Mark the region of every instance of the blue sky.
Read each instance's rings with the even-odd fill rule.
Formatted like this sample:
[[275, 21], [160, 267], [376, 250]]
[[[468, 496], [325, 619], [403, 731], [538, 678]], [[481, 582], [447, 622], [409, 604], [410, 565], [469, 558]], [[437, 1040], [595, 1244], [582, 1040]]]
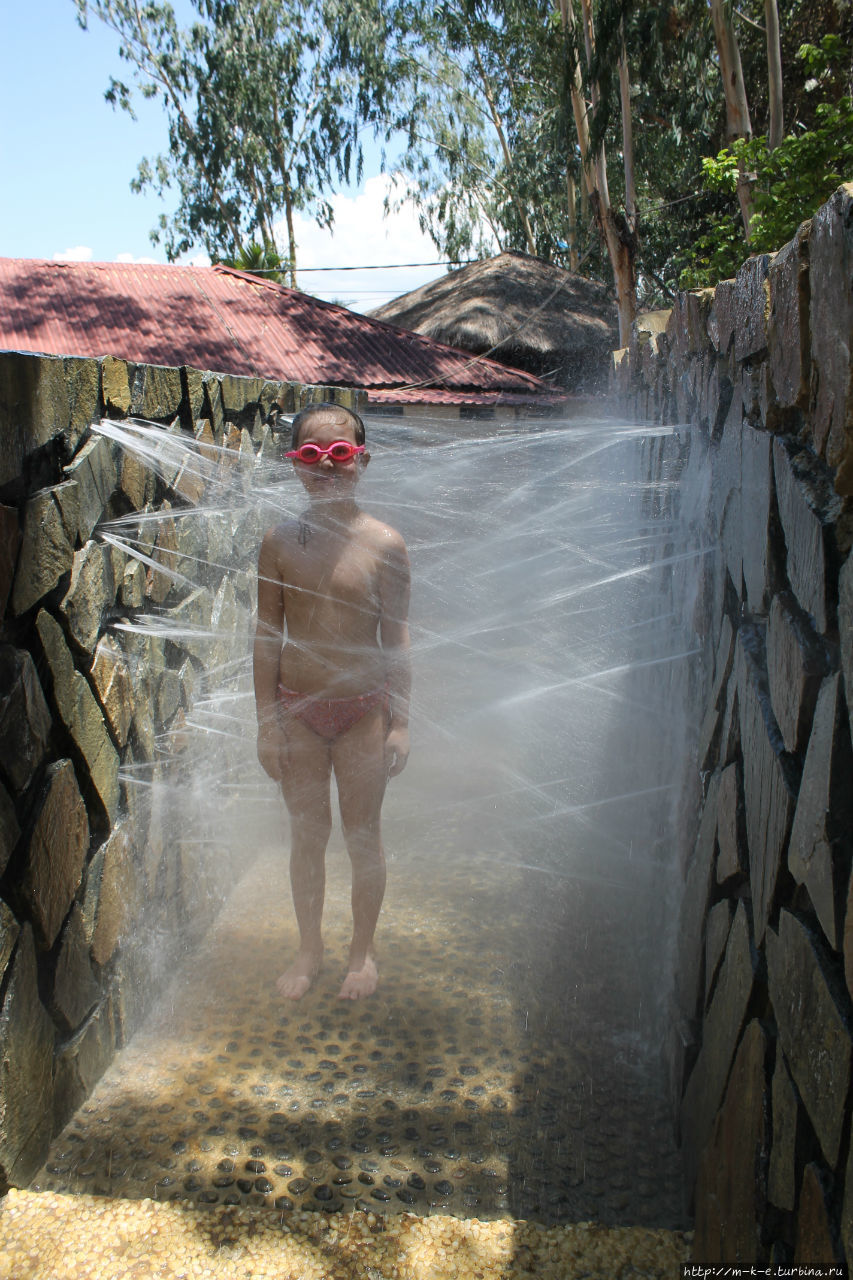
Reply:
[[[122, 75], [117, 38], [94, 17], [87, 32], [78, 27], [74, 0], [7, 0], [0, 23], [0, 165], [4, 194], [0, 204], [0, 256], [42, 258], [65, 256], [98, 261], [146, 259], [165, 262], [163, 249], [150, 243], [149, 232], [166, 206], [151, 194], [135, 195], [129, 188], [140, 158], [167, 150], [166, 119], [157, 104], [136, 98], [137, 121], [107, 105], [103, 95], [111, 74]], [[344, 190], [335, 196], [336, 230], [330, 235], [303, 218], [296, 227], [301, 267], [437, 262], [436, 249], [418, 228], [415, 212], [408, 208], [389, 220], [381, 215], [389, 178], [379, 174], [378, 161], [360, 188]], [[316, 274], [306, 271], [299, 284], [311, 292], [365, 310], [442, 274], [441, 266], [421, 269]]]

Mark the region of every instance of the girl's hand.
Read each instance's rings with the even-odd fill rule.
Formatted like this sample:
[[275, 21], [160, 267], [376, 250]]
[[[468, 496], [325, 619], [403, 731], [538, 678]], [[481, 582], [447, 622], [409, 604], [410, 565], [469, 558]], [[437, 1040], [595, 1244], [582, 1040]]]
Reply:
[[406, 765], [410, 749], [408, 728], [392, 728], [387, 733], [385, 744], [385, 759], [388, 778], [396, 776], [402, 772]]

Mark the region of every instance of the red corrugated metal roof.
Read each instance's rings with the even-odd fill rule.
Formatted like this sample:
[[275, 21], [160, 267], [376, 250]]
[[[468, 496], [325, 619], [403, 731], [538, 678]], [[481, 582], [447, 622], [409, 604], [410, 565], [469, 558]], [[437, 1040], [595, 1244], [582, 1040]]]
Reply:
[[109, 354], [140, 363], [192, 366], [199, 369], [307, 383], [358, 387], [400, 402], [451, 403], [502, 402], [536, 402], [554, 397], [553, 389], [534, 377], [301, 293], [229, 268], [117, 263], [76, 263], [0, 258], [0, 348], [93, 358]]

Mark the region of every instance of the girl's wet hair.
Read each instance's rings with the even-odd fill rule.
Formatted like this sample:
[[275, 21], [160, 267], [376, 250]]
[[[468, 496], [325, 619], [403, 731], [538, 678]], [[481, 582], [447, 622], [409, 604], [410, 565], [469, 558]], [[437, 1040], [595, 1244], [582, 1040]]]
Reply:
[[291, 426], [291, 450], [298, 447], [300, 434], [314, 416], [322, 413], [333, 412], [345, 415], [352, 421], [356, 444], [364, 445], [366, 436], [364, 422], [355, 411], [344, 406], [329, 402], [318, 402], [310, 405], [300, 411], [294, 416]]

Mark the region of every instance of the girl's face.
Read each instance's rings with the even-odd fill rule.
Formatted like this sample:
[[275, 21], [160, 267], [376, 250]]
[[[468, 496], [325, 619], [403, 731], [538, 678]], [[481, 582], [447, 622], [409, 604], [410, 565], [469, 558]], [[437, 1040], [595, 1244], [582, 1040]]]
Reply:
[[[293, 460], [298, 475], [311, 500], [340, 500], [353, 495], [361, 472], [369, 460], [369, 454], [365, 451], [343, 461], [334, 459], [325, 453], [315, 462], [307, 464], [297, 458]], [[317, 445], [320, 450], [327, 450], [334, 442], [345, 441], [355, 446], [355, 425], [347, 414], [329, 411], [314, 415], [298, 437], [297, 448], [309, 443]]]

